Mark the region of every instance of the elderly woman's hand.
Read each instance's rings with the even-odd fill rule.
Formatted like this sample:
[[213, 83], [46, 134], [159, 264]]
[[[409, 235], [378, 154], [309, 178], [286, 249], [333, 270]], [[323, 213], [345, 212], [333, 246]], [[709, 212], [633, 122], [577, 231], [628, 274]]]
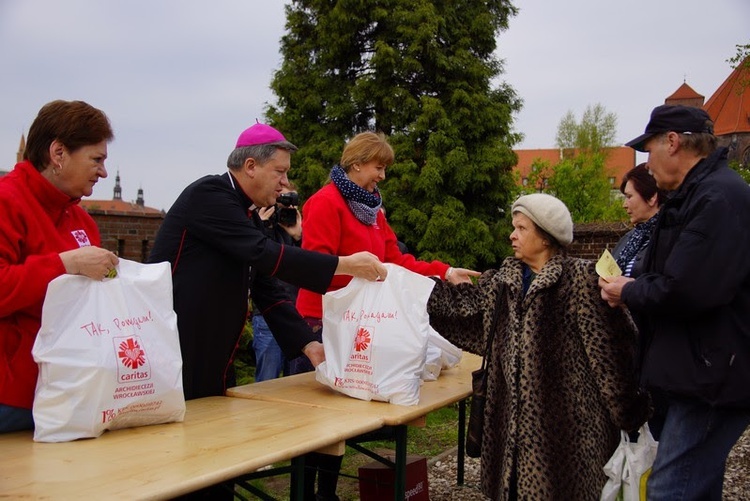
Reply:
[[470, 277], [479, 277], [482, 273], [477, 271], [461, 268], [449, 268], [445, 276], [445, 280], [452, 284], [467, 283], [473, 283]]
[[83, 275], [96, 280], [103, 280], [118, 263], [119, 259], [115, 254], [103, 248], [91, 246], [87, 246], [76, 249], [59, 253], [67, 274]]

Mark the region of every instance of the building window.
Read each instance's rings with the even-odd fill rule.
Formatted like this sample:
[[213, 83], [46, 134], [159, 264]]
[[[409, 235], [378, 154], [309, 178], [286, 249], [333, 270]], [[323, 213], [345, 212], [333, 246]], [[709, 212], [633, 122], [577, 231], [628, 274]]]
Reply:
[[124, 257], [125, 251], [125, 240], [123, 239], [118, 239], [117, 242], [118, 242], [117, 247], [117, 255], [121, 257]]
[[523, 177], [522, 180], [522, 186], [527, 186], [528, 184], [528, 177]]
[[149, 240], [145, 239], [147, 240], [142, 240], [141, 257], [141, 261], [142, 263], [146, 263], [148, 259], [149, 251]]

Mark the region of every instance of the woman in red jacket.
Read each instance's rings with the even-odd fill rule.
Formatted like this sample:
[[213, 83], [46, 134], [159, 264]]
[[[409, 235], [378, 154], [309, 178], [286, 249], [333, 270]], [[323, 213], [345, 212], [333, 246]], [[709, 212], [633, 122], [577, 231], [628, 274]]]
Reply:
[[[331, 181], [307, 200], [303, 207], [303, 231], [302, 248], [340, 256], [360, 251], [369, 251], [385, 263], [394, 263], [422, 275], [437, 276], [452, 283], [470, 282], [470, 277], [480, 273], [461, 268], [453, 268], [439, 261], [425, 262], [400, 251], [395, 234], [388, 224], [382, 209], [382, 201], [377, 184], [385, 179], [386, 168], [394, 162], [394, 152], [383, 133], [364, 132], [357, 135], [348, 142], [343, 151], [340, 164], [333, 167], [330, 175]], [[306, 497], [314, 498], [315, 467], [319, 468], [317, 500], [337, 499], [335, 490], [342, 457], [314, 453], [305, 457], [306, 471], [305, 479]], [[301, 288], [297, 300], [297, 308], [322, 341], [322, 295]], [[290, 361], [290, 374], [312, 371], [314, 367], [304, 356]], [[348, 276], [335, 276], [327, 291], [337, 290], [347, 285], [352, 278]]]
[[32, 406], [38, 371], [31, 352], [41, 321], [42, 305], [49, 281], [65, 273], [82, 275], [101, 281], [118, 262], [117, 255], [100, 247], [100, 234], [93, 219], [78, 204], [82, 197], [91, 195], [96, 182], [107, 175], [104, 163], [107, 156], [107, 144], [114, 137], [109, 121], [103, 112], [81, 101], [58, 101], [43, 106], [30, 128], [23, 161], [17, 164], [12, 172], [0, 179], [0, 266], [0, 433], [33, 428]]

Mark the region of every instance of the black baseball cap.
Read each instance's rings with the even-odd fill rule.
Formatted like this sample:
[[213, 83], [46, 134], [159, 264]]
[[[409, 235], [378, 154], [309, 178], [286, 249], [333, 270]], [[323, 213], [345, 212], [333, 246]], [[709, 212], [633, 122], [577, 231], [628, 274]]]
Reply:
[[679, 133], [708, 133], [713, 134], [713, 123], [707, 112], [703, 109], [689, 106], [679, 105], [662, 105], [653, 109], [648, 125], [646, 126], [645, 133], [626, 143], [627, 146], [643, 152], [645, 142], [656, 134], [673, 131]]

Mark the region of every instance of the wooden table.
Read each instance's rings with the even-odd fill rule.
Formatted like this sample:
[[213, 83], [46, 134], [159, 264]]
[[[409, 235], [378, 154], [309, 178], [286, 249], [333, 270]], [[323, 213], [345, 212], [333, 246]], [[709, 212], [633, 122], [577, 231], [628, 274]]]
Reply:
[[316, 381], [314, 372], [285, 377], [231, 388], [226, 391], [227, 396], [272, 402], [304, 404], [311, 409], [326, 409], [382, 418], [384, 426], [394, 426], [396, 434], [396, 499], [403, 499], [406, 473], [406, 426], [424, 419], [428, 413], [460, 401], [459, 414], [459, 438], [458, 442], [459, 484], [463, 482], [465, 399], [472, 394], [471, 379], [471, 372], [480, 367], [482, 358], [474, 354], [464, 353], [459, 365], [451, 369], [443, 370], [436, 381], [425, 382], [421, 387], [419, 404], [412, 406], [404, 406], [375, 401], [364, 401], [344, 395]]
[[290, 403], [220, 397], [211, 397], [187, 402], [185, 422], [141, 427], [107, 432], [99, 438], [62, 443], [33, 443], [31, 432], [20, 432], [0, 435], [0, 498], [100, 499], [105, 498], [134, 499], [168, 499], [250, 473], [264, 466], [342, 443], [347, 439], [382, 427], [382, 418], [318, 407], [301, 406]]

